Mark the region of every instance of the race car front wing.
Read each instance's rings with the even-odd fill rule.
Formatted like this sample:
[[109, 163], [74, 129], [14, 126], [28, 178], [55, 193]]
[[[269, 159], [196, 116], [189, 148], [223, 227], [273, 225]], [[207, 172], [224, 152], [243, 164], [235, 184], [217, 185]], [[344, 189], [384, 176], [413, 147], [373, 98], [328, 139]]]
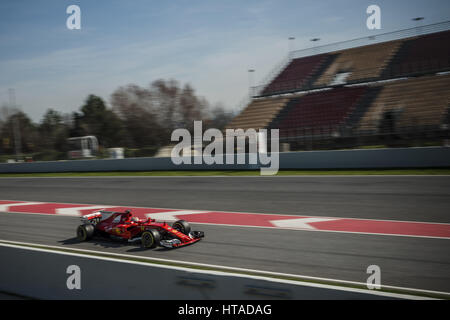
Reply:
[[200, 231], [193, 231], [189, 233], [190, 240], [182, 242], [182, 241], [178, 239], [174, 239], [162, 240], [160, 242], [160, 246], [168, 248], [174, 248], [189, 245], [199, 241], [204, 237], [204, 232]]

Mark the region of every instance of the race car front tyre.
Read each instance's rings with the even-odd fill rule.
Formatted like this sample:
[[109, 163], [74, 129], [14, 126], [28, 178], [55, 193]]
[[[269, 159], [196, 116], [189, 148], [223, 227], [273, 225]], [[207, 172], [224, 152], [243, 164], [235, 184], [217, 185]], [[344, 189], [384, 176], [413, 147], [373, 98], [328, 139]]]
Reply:
[[86, 224], [78, 226], [77, 231], [77, 237], [79, 241], [85, 241], [89, 240], [93, 237], [95, 229], [93, 225], [89, 224]]
[[184, 234], [189, 235], [190, 231], [191, 231], [191, 227], [189, 223], [187, 221], [183, 220], [178, 220], [171, 226], [175, 229], [183, 233]]
[[154, 229], [150, 229], [145, 231], [144, 231], [141, 236], [141, 244], [143, 248], [155, 248], [160, 243], [161, 237], [160, 233], [156, 230]]

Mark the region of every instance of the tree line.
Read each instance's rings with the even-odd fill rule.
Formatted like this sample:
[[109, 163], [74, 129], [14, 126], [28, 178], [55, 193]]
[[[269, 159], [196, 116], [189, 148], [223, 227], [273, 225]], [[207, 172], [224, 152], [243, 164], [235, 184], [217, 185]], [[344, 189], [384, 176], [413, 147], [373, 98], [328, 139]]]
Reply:
[[96, 136], [102, 149], [113, 147], [123, 147], [136, 152], [130, 156], [151, 155], [160, 147], [170, 144], [170, 137], [173, 130], [177, 128], [185, 128], [192, 131], [194, 120], [202, 120], [204, 128], [215, 128], [222, 129], [234, 116], [231, 112], [227, 112], [221, 104], [211, 105], [205, 98], [198, 96], [190, 84], [181, 85], [177, 80], [156, 80], [146, 87], [142, 87], [132, 84], [120, 87], [111, 94], [109, 107], [101, 97], [91, 94], [85, 99], [84, 103], [77, 111], [65, 114], [53, 109], [48, 109], [39, 123], [34, 123], [25, 113], [10, 106], [2, 106], [0, 114], [0, 154], [11, 155], [16, 152], [16, 140], [20, 139], [21, 154], [36, 154], [36, 157], [46, 160], [54, 158], [64, 159], [68, 150], [67, 138], [89, 135]]

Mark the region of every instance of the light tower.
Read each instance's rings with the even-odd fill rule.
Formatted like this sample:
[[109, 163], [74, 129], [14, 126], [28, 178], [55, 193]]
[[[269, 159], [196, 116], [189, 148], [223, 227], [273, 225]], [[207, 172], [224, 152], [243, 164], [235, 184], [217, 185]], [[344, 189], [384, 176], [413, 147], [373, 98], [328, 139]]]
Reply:
[[423, 17], [415, 17], [417, 18], [413, 18], [412, 21], [415, 21], [416, 25], [416, 34], [419, 35], [422, 33], [422, 23], [425, 18]]
[[248, 72], [248, 76], [249, 94], [250, 100], [252, 99], [253, 95], [253, 90], [254, 76], [255, 70], [253, 69], [249, 69]]
[[315, 54], [319, 53], [317, 51], [317, 43], [322, 39], [318, 38], [313, 38], [309, 40], [312, 42], [313, 42], [314, 46], [313, 45], [314, 50], [314, 54]]
[[289, 57], [291, 57], [294, 49], [294, 45], [295, 37], [292, 37], [292, 36], [288, 38], [288, 43]]

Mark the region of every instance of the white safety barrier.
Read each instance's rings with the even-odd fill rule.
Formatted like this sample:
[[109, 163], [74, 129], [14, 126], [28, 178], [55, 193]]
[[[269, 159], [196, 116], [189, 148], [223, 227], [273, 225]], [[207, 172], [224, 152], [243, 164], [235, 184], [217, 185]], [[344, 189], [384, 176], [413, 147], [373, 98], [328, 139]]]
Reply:
[[385, 299], [414, 298], [413, 296], [351, 288], [315, 283], [301, 282], [235, 273], [200, 269], [119, 259], [112, 256], [102, 257], [71, 252], [54, 251], [49, 249], [29, 247], [0, 243], [0, 255], [2, 259], [0, 266], [0, 291], [40, 299], [172, 299], [191, 300], [220, 299], [230, 300], [244, 299], [248, 300], [277, 299]]

